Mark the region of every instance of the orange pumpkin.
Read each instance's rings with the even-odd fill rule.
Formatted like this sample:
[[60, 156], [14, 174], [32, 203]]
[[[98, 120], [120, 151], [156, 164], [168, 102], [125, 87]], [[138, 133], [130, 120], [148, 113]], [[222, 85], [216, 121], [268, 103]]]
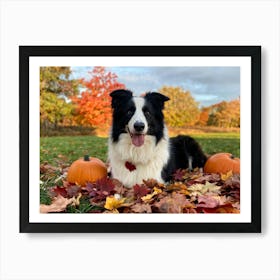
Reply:
[[85, 155], [84, 158], [81, 158], [73, 162], [68, 171], [67, 180], [71, 183], [75, 183], [80, 185], [84, 185], [88, 182], [94, 182], [99, 179], [103, 178], [107, 176], [107, 169], [105, 163], [99, 159], [98, 158], [90, 157], [87, 155]]
[[240, 174], [240, 159], [233, 156], [232, 154], [228, 153], [218, 153], [209, 157], [204, 166], [204, 172], [209, 173], [220, 173], [225, 174], [231, 171], [234, 173]]

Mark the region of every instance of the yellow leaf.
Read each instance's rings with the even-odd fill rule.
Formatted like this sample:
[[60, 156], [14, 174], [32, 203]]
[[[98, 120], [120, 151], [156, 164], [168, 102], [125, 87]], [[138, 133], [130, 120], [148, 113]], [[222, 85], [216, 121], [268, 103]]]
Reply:
[[153, 188], [154, 192], [152, 192], [156, 195], [157, 194], [162, 193], [162, 190], [156, 187]]
[[187, 190], [185, 190], [183, 189], [178, 192], [185, 195], [189, 195], [191, 193]]
[[74, 206], [79, 206], [80, 204], [80, 198], [82, 197], [82, 193], [79, 193], [76, 199], [74, 196], [74, 199], [71, 205]]
[[162, 190], [158, 188], [154, 187], [153, 189], [153, 193], [147, 195], [142, 197], [141, 200], [144, 202], [146, 202], [150, 200], [156, 195], [162, 192]]
[[230, 171], [229, 171], [225, 174], [221, 174], [221, 178], [224, 182], [225, 181], [234, 175], [233, 174], [232, 170], [231, 169]]
[[113, 196], [109, 196], [106, 198], [106, 202], [104, 207], [109, 210], [113, 210], [118, 208], [122, 206], [123, 206], [125, 199], [126, 198], [119, 199]]

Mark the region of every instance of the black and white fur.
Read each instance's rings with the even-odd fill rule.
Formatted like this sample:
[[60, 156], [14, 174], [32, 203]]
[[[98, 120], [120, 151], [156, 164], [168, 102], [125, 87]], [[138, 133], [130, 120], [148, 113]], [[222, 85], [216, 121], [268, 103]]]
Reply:
[[[169, 138], [167, 128], [165, 125], [163, 113], [164, 104], [169, 98], [157, 92], [150, 92], [142, 97], [135, 97], [130, 90], [116, 90], [111, 93], [113, 113], [113, 120], [109, 140], [108, 156], [111, 169], [112, 176], [120, 181], [127, 187], [132, 187], [136, 184], [141, 184], [144, 180], [151, 179], [155, 179], [160, 182], [164, 182], [168, 181], [172, 178], [172, 174], [179, 168], [188, 168], [203, 167], [206, 160], [206, 157], [196, 141], [192, 138], [188, 136], [178, 136], [174, 138]], [[133, 166], [133, 170], [127, 168], [127, 163]]]

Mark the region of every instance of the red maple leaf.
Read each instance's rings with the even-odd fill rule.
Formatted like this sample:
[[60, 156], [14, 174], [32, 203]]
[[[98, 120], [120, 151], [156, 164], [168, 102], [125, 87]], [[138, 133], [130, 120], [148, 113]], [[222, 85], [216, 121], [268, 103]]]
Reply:
[[115, 187], [113, 180], [108, 178], [104, 178], [99, 180], [98, 180], [94, 183], [87, 183], [86, 185], [86, 189], [88, 193], [89, 197], [92, 197], [91, 201], [96, 203], [97, 202], [101, 202], [99, 201], [105, 200], [106, 197], [110, 195], [114, 195], [116, 192], [114, 189]]
[[144, 185], [139, 185], [137, 184], [133, 186], [134, 192], [134, 194], [137, 199], [142, 197], [148, 194], [149, 192], [150, 194], [150, 189], [148, 188]]
[[112, 180], [108, 178], [104, 178], [97, 180], [95, 183], [95, 187], [99, 190], [105, 192], [111, 193], [114, 190], [115, 186]]
[[52, 196], [56, 196], [60, 195], [64, 197], [67, 197], [67, 191], [65, 187], [62, 187], [56, 186], [52, 188], [51, 188], [50, 192], [52, 192], [50, 193], [54, 195]]

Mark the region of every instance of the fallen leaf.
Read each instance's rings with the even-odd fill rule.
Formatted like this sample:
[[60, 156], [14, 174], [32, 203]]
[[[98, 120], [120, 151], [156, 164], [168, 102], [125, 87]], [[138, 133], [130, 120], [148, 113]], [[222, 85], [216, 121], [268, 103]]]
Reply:
[[154, 187], [153, 189], [153, 193], [147, 195], [143, 197], [141, 197], [141, 199], [143, 202], [147, 202], [151, 200], [155, 195], [162, 193], [162, 190], [158, 188]]
[[113, 210], [108, 211], [110, 210], [106, 210], [102, 213], [105, 214], [119, 214], [119, 211], [116, 209], [111, 209]]
[[74, 202], [75, 200], [75, 198], [73, 197], [69, 199], [64, 197], [60, 195], [57, 195], [59, 196], [53, 198], [53, 200], [52, 204], [48, 205], [41, 204], [40, 207], [40, 213], [61, 212], [64, 211], [68, 205]]
[[189, 208], [193, 208], [189, 205], [192, 204], [186, 199], [185, 195], [176, 193], [174, 192], [170, 197], [170, 195], [163, 198], [158, 202], [154, 203], [154, 205], [153, 205], [157, 210], [157, 212], [164, 213], [183, 213], [183, 209], [186, 207]]
[[176, 182], [174, 183], [169, 185], [164, 189], [167, 191], [178, 191], [176, 192], [183, 194], [188, 195], [191, 193], [188, 191], [188, 187], [183, 183], [181, 182]]
[[115, 188], [114, 181], [111, 180], [113, 179], [107, 178], [106, 177], [101, 179], [100, 179], [95, 182], [94, 184], [97, 189], [103, 192], [111, 193], [114, 189]]
[[190, 191], [190, 195], [195, 196], [201, 195], [207, 193], [207, 192], [218, 193], [216, 194], [220, 193], [220, 191], [221, 187], [207, 181], [206, 184], [195, 184], [188, 187], [188, 191]]
[[219, 207], [216, 212], [217, 213], [230, 213], [239, 214], [240, 212], [240, 210], [235, 208], [231, 206], [222, 206], [224, 207]]
[[134, 204], [131, 208], [132, 212], [137, 213], [152, 213], [152, 210], [150, 205], [148, 204], [141, 203], [138, 203]]
[[106, 199], [106, 201], [104, 207], [105, 208], [109, 210], [113, 210], [118, 208], [122, 206], [123, 205], [125, 200], [127, 199], [123, 198], [117, 198], [114, 196], [108, 196]]
[[212, 183], [215, 182], [221, 181], [220, 180], [220, 174], [213, 173], [207, 174], [209, 173], [201, 173], [197, 174], [194, 174], [190, 179], [197, 183], [203, 183], [203, 184], [207, 182], [207, 181]]
[[70, 204], [74, 206], [79, 206], [80, 204], [80, 199], [82, 196], [82, 195], [80, 192], [77, 197], [73, 197], [74, 199], [72, 203]]
[[139, 185], [137, 184], [133, 186], [134, 194], [134, 196], [138, 199], [146, 195], [151, 191], [148, 187], [144, 185]]
[[183, 181], [181, 180], [185, 179], [187, 171], [185, 170], [187, 169], [177, 169], [173, 175], [173, 179], [176, 181]]
[[233, 176], [233, 173], [231, 169], [230, 171], [229, 171], [225, 174], [221, 174], [221, 180], [225, 181]]
[[107, 178], [103, 178], [103, 179], [98, 180], [94, 183], [87, 183], [85, 189], [88, 193], [89, 197], [93, 198], [90, 200], [93, 202], [99, 202], [105, 200], [107, 196], [114, 195], [116, 192], [114, 188], [115, 188], [114, 181], [111, 179]]
[[49, 163], [43, 163], [45, 164], [41, 164], [40, 167], [40, 173], [42, 174], [46, 173], [50, 174], [55, 173], [59, 170], [58, 168], [48, 164]]
[[160, 188], [164, 187], [164, 184], [158, 182], [157, 180], [153, 179], [149, 179], [147, 180], [143, 180], [144, 185], [145, 185], [150, 188], [159, 187], [157, 188], [161, 187]]
[[116, 193], [123, 195], [127, 190], [126, 186], [125, 188], [124, 186], [121, 182], [116, 179], [114, 179], [112, 178], [111, 180], [114, 186], [114, 191], [115, 189]]
[[203, 196], [198, 196], [197, 200], [198, 202], [197, 207], [212, 208], [214, 208], [223, 205], [227, 204], [228, 202], [227, 198], [224, 196], [219, 196], [205, 195], [201, 195]]
[[238, 201], [234, 203], [233, 202], [232, 206], [237, 209], [240, 210], [240, 202]]
[[228, 206], [224, 206], [213, 208], [203, 208], [200, 210], [204, 213], [228, 213], [239, 214], [240, 212], [241, 211], [235, 208], [230, 205], [226, 205]]
[[50, 188], [50, 195], [54, 197], [59, 195], [65, 197], [67, 197], [67, 191], [65, 187], [62, 187], [57, 186]]
[[77, 185], [75, 185], [69, 184], [66, 188], [68, 198], [69, 197], [74, 197], [78, 195], [78, 197], [81, 193], [81, 187]]

